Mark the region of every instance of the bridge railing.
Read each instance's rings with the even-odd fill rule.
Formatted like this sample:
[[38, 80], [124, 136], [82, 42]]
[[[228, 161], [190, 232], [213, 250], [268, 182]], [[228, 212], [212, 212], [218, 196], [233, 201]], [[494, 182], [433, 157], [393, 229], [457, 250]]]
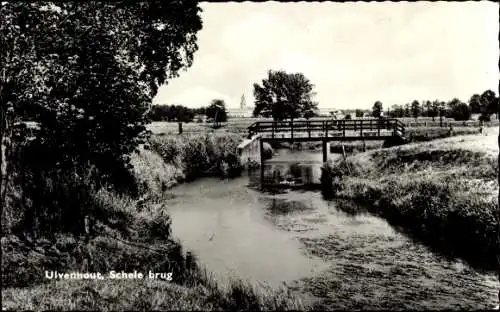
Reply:
[[312, 133], [321, 132], [324, 137], [329, 137], [329, 132], [333, 131], [337, 132], [337, 137], [340, 130], [341, 136], [345, 136], [347, 131], [359, 131], [361, 136], [363, 136], [363, 131], [377, 131], [376, 135], [380, 136], [380, 130], [393, 130], [392, 135], [404, 137], [405, 131], [405, 125], [397, 119], [366, 119], [340, 120], [329, 119], [325, 120], [293, 121], [263, 121], [253, 123], [249, 128], [249, 134], [266, 133], [271, 133], [272, 138], [276, 133], [290, 132], [293, 139], [293, 133], [300, 133], [307, 132], [310, 137]]

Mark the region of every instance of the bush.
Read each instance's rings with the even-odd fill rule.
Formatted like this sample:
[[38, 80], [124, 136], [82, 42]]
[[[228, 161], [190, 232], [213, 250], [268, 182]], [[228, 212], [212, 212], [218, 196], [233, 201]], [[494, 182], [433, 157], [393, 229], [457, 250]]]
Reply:
[[171, 137], [165, 137], [153, 136], [150, 141], [152, 151], [158, 153], [166, 163], [174, 166], [180, 170], [185, 180], [190, 181], [200, 177], [209, 176], [238, 176], [241, 172], [242, 166], [236, 151], [237, 147], [240, 142], [240, 136], [227, 134], [223, 135], [203, 134], [198, 135], [191, 135]]

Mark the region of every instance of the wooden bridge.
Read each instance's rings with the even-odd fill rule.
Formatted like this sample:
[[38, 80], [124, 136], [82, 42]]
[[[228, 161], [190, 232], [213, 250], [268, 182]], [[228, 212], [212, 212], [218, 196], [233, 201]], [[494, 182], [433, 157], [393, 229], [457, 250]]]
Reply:
[[326, 148], [327, 142], [333, 141], [378, 140], [384, 140], [394, 138], [405, 140], [405, 127], [403, 123], [397, 119], [371, 119], [349, 120], [331, 120], [290, 121], [282, 122], [255, 122], [248, 128], [249, 132], [249, 137], [259, 134], [261, 146], [265, 142], [298, 142], [323, 141], [323, 161], [327, 160], [327, 152]]
[[337, 141], [393, 140], [396, 144], [406, 142], [404, 125], [399, 119], [389, 119], [382, 118], [378, 119], [340, 120], [331, 119], [325, 120], [271, 121], [255, 122], [248, 128], [249, 134], [249, 141], [255, 142], [259, 141], [258, 149], [260, 154], [261, 176], [262, 183], [264, 179], [264, 171], [263, 142], [271, 143], [286, 142], [292, 143], [297, 142], [322, 142], [323, 162], [327, 161], [328, 150], [327, 148], [328, 142]]
[[266, 141], [273, 142], [292, 141], [296, 142], [313, 141], [342, 141], [365, 140], [383, 140], [391, 137], [398, 136], [404, 138], [405, 132], [405, 127], [403, 123], [397, 119], [362, 119], [358, 120], [322, 120], [274, 122], [255, 122], [249, 128], [249, 135], [261, 134]]

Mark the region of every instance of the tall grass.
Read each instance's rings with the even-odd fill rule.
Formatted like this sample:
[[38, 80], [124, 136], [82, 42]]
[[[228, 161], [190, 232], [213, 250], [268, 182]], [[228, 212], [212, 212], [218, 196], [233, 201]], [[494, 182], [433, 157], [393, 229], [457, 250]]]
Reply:
[[241, 136], [234, 134], [225, 134], [221, 135], [207, 134], [188, 135], [178, 136], [153, 136], [150, 140], [150, 144], [151, 150], [157, 153], [167, 165], [172, 165], [181, 170], [184, 180], [191, 181], [202, 176], [235, 176], [241, 173], [242, 167], [236, 150], [238, 145], [241, 141]]
[[[305, 309], [300, 298], [286, 289], [272, 289], [257, 287], [237, 280], [223, 286], [199, 266], [195, 256], [188, 252], [184, 252], [180, 244], [172, 239], [170, 227], [171, 221], [162, 202], [151, 200], [142, 204], [137, 200], [102, 189], [94, 195], [93, 233], [84, 240], [74, 236], [61, 234], [53, 240], [42, 239], [30, 243], [20, 240], [15, 236], [3, 236], [2, 241], [2, 287], [10, 287], [2, 291], [3, 308], [25, 310], [68, 310], [73, 309], [126, 310], [130, 309], [199, 310], [274, 310]], [[172, 272], [173, 281], [143, 279], [139, 280], [107, 280], [49, 281], [44, 278], [44, 270], [56, 270], [60, 272], [108, 272], [112, 270], [130, 272]]]
[[431, 147], [427, 145], [413, 144], [403, 147], [372, 151], [351, 156], [347, 160], [339, 159], [326, 163], [323, 167], [322, 183], [325, 195], [359, 200], [367, 203], [370, 210], [411, 231], [411, 233], [428, 242], [443, 247], [453, 255], [462, 256], [478, 268], [493, 269], [495, 265], [494, 257], [497, 250], [496, 234], [497, 222], [495, 211], [498, 204], [498, 161], [486, 153], [457, 148], [440, 148], [437, 143]]
[[[172, 237], [171, 222], [165, 202], [168, 189], [177, 183], [206, 175], [229, 176], [238, 174], [241, 166], [235, 152], [241, 136], [202, 134], [171, 137], [155, 136], [132, 157], [132, 169], [141, 198], [120, 194], [105, 185], [95, 187], [90, 175], [85, 180], [68, 173], [59, 178], [55, 175], [46, 175], [44, 180], [50, 187], [44, 184], [42, 189], [51, 191], [42, 198], [52, 199], [53, 207], [49, 214], [30, 203], [24, 203], [25, 210], [16, 218], [9, 218], [12, 228], [21, 230], [26, 224], [26, 211], [31, 213], [32, 224], [38, 224], [45, 220], [53, 221], [54, 226], [47, 226], [35, 237], [26, 237], [15, 231], [3, 232], [1, 245], [2, 251], [2, 308], [21, 310], [67, 310], [74, 309], [127, 310], [135, 309], [195, 310], [237, 310], [304, 309], [299, 297], [285, 289], [265, 289], [253, 286], [240, 281], [234, 281], [224, 286], [215, 281], [199, 264], [195, 256], [189, 252], [185, 252], [179, 242]], [[61, 272], [100, 272], [106, 275], [108, 271], [172, 272], [173, 281], [133, 280], [108, 280], [50, 281], [44, 277], [45, 270], [55, 270]], [[53, 218], [64, 213], [65, 208], [85, 212], [84, 224], [79, 226], [83, 231], [75, 231], [58, 225], [59, 219], [45, 219], [47, 215]], [[62, 199], [76, 195], [79, 188], [83, 195], [74, 198], [72, 207], [64, 207]], [[63, 195], [55, 196], [56, 192], [62, 191]]]

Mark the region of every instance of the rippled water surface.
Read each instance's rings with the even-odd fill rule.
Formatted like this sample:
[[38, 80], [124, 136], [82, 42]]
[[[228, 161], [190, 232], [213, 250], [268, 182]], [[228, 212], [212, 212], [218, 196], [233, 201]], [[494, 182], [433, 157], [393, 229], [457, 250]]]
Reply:
[[[495, 276], [477, 273], [459, 260], [450, 261], [439, 255], [395, 230], [384, 220], [369, 214], [352, 202], [324, 200], [319, 192], [288, 191], [277, 194], [262, 192], [257, 189], [258, 179], [254, 176], [231, 180], [204, 179], [172, 189], [174, 197], [167, 203], [173, 218], [173, 230], [186, 248], [195, 252], [203, 264], [221, 280], [231, 276], [242, 278], [251, 281], [278, 285], [284, 282], [290, 287], [318, 298], [318, 308], [384, 308], [457, 309], [490, 308], [495, 305], [497, 287]], [[277, 163], [283, 171], [287, 170], [286, 161], [293, 163], [298, 159], [314, 160], [322, 155], [301, 152], [296, 154], [282, 153], [266, 166], [266, 172], [276, 170]], [[309, 170], [316, 176], [319, 169], [319, 163]]]

